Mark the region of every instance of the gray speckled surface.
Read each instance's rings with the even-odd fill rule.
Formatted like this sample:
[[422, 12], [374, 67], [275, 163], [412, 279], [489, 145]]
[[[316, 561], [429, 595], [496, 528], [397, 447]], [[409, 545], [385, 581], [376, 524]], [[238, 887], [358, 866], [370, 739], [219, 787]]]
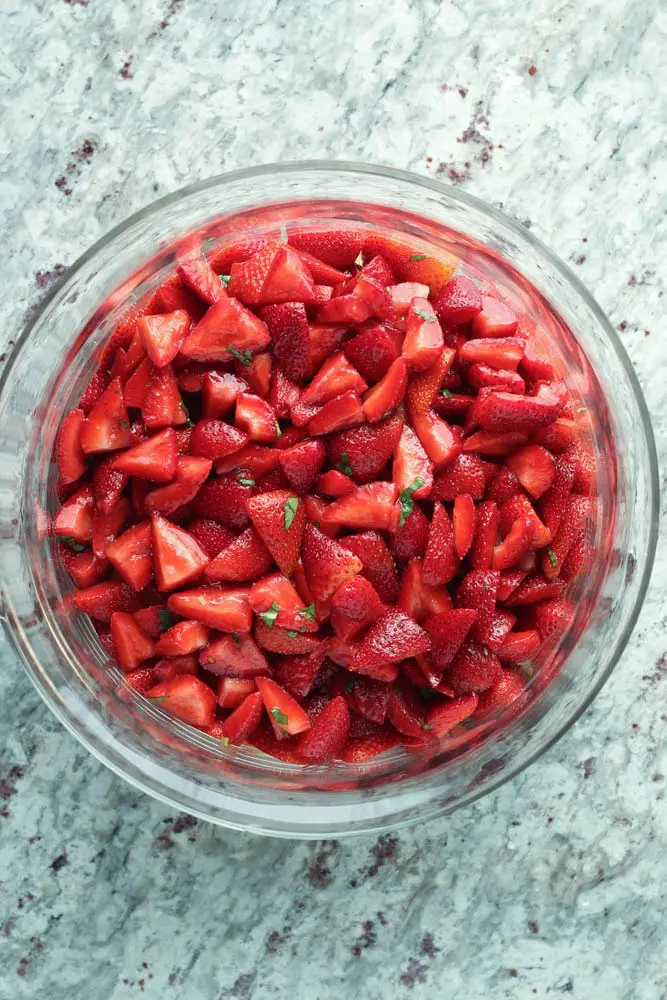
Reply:
[[[283, 1000], [506, 998], [556, 997], [659, 1000], [667, 995], [664, 883], [667, 876], [667, 650], [663, 550], [635, 636], [609, 684], [573, 730], [529, 771], [466, 811], [416, 830], [337, 844], [303, 844], [244, 837], [175, 815], [101, 768], [51, 717], [3, 644], [0, 701], [0, 1000], [124, 1000], [142, 994], [149, 1000]], [[513, 4], [495, 0], [394, 0], [389, 4], [255, 0], [233, 5], [201, 0], [3, 0], [0, 46], [0, 231], [4, 250], [0, 337], [9, 340], [56, 273], [131, 211], [188, 181], [262, 161], [316, 157], [375, 160], [452, 180], [525, 221], [577, 270], [620, 331], [646, 391], [665, 468], [666, 387], [664, 334], [667, 182], [665, 159], [667, 13], [659, 0]]]

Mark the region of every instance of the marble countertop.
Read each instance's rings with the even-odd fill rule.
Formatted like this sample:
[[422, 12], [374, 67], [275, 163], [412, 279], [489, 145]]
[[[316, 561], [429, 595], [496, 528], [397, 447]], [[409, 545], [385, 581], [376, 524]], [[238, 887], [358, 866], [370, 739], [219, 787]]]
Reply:
[[[620, 665], [594, 704], [557, 746], [514, 781], [455, 816], [397, 834], [340, 843], [282, 842], [239, 835], [178, 815], [130, 787], [94, 761], [49, 715], [4, 642], [0, 670], [0, 1000], [224, 1000], [404, 1000], [529, 1000], [546, 997], [664, 1000], [667, 992], [664, 886], [667, 873], [667, 645], [663, 548], [640, 621]], [[667, 173], [665, 158], [667, 12], [659, 0], [508, 4], [499, 0], [394, 0], [390, 3], [290, 0], [250, 0], [234, 5], [202, 0], [3, 0], [0, 48], [0, 234], [4, 251], [0, 353], [55, 277], [105, 231], [158, 195], [225, 170], [272, 160], [326, 157], [384, 162], [460, 185], [525, 222], [577, 270], [620, 331], [644, 388], [654, 420], [663, 470], [667, 468], [664, 322], [667, 245]]]

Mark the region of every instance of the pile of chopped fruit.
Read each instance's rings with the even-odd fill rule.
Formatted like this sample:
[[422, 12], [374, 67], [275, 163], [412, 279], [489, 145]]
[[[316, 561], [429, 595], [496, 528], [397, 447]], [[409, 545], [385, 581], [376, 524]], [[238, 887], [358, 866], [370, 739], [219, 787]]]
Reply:
[[133, 688], [172, 715], [229, 744], [249, 744], [290, 763], [362, 762], [392, 746], [429, 747], [464, 723], [475, 726], [520, 697], [542, 644], [571, 623], [572, 605], [565, 592], [584, 564], [594, 463], [580, 436], [580, 418], [529, 317], [515, 314], [494, 287], [481, 288], [462, 272], [455, 257], [418, 252], [391, 236], [361, 229], [290, 231], [286, 240], [229, 241], [208, 254], [189, 252], [144, 307], [131, 307], [105, 347], [77, 408], [64, 417], [56, 453], [60, 506], [53, 518], [54, 537], [75, 586], [72, 603], [93, 620], [101, 642]]

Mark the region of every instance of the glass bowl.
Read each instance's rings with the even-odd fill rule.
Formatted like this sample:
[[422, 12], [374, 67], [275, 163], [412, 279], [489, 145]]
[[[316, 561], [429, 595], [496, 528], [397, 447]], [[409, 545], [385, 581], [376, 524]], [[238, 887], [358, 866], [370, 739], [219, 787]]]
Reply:
[[[0, 575], [3, 621], [32, 682], [56, 716], [96, 757], [129, 782], [177, 808], [228, 827], [284, 837], [337, 837], [398, 827], [452, 811], [490, 791], [528, 765], [557, 740], [589, 705], [620, 657], [637, 618], [650, 575], [657, 535], [657, 461], [647, 410], [634, 371], [615, 332], [587, 290], [553, 254], [523, 228], [475, 198], [431, 180], [387, 168], [347, 163], [308, 162], [267, 166], [234, 172], [188, 187], [149, 206], [104, 237], [66, 273], [19, 338], [0, 383]], [[534, 317], [568, 374], [568, 386], [589, 410], [589, 438], [597, 463], [597, 511], [591, 537], [597, 556], [575, 595], [578, 610], [572, 628], [549, 653], [548, 662], [532, 679], [520, 701], [471, 731], [459, 730], [435, 750], [416, 753], [396, 748], [366, 763], [303, 768], [275, 760], [251, 749], [228, 747], [174, 719], [135, 693], [108, 659], [88, 618], [73, 609], [67, 596], [72, 586], [48, 538], [49, 512], [54, 509], [56, 483], [51, 457], [61, 414], [74, 405], [89, 378], [95, 354], [127, 303], [154, 290], [194, 231], [211, 247], [239, 228], [274, 232], [297, 221], [378, 227], [409, 235], [411, 244], [448, 248], [463, 258], [468, 273], [498, 285], [511, 304]]]

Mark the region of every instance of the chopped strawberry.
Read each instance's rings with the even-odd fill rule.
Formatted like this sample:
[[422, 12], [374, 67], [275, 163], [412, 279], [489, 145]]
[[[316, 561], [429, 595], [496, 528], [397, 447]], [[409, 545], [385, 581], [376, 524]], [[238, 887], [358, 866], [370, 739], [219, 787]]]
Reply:
[[305, 607], [298, 591], [288, 579], [279, 572], [261, 579], [250, 588], [249, 603], [254, 613], [270, 628], [274, 626], [302, 633], [317, 631], [318, 624], [314, 605]]
[[426, 370], [412, 379], [407, 391], [407, 407], [412, 419], [427, 414], [436, 397], [444, 379], [450, 369], [456, 353], [448, 348], [443, 348], [439, 353], [434, 363]]
[[214, 371], [204, 373], [201, 386], [202, 398], [202, 412], [204, 417], [218, 419], [228, 414], [233, 407], [239, 394], [248, 390], [248, 383], [243, 379], [232, 373], [227, 372], [222, 374]]
[[348, 427], [355, 426], [363, 422], [365, 414], [356, 392], [350, 390], [326, 403], [310, 420], [308, 424], [308, 431], [310, 435], [315, 436], [338, 431]]
[[177, 269], [178, 276], [184, 284], [189, 288], [201, 299], [210, 305], [227, 295], [224, 286], [208, 261], [198, 254], [194, 254], [181, 261]]
[[158, 513], [165, 516], [172, 515], [177, 519], [176, 514], [196, 496], [211, 470], [212, 464], [211, 460], [190, 456], [185, 456], [178, 459], [175, 478], [173, 482], [165, 486], [159, 487], [146, 495], [144, 503], [145, 511], [149, 513]]
[[476, 513], [476, 528], [475, 537], [470, 557], [470, 562], [473, 569], [484, 570], [491, 568], [498, 533], [499, 521], [499, 513], [497, 505], [492, 501], [485, 501], [478, 505]]
[[331, 623], [336, 635], [346, 641], [353, 641], [363, 629], [375, 622], [384, 611], [384, 606], [371, 583], [360, 575], [341, 584], [333, 595], [331, 607]]
[[336, 324], [322, 324], [308, 323], [309, 351], [309, 372], [317, 371], [332, 352], [340, 346], [346, 331], [344, 327]]
[[250, 393], [240, 393], [236, 400], [235, 421], [238, 428], [245, 432], [244, 439], [259, 443], [272, 443], [278, 435], [279, 429], [274, 411], [268, 402], [260, 397]]
[[318, 310], [316, 317], [317, 324], [361, 324], [372, 316], [372, 309], [368, 302], [353, 294], [344, 294], [339, 296], [335, 296], [323, 304]]
[[565, 586], [564, 582], [559, 580], [551, 581], [540, 575], [535, 575], [527, 578], [522, 582], [505, 602], [509, 606], [522, 606], [534, 604], [556, 598], [561, 594]]
[[68, 571], [77, 588], [84, 588], [89, 587], [103, 580], [108, 575], [109, 564], [106, 559], [98, 557], [93, 551], [87, 549], [78, 553], [69, 552], [70, 557], [66, 563]]
[[302, 559], [310, 592], [317, 600], [324, 601], [333, 595], [340, 586], [362, 570], [362, 561], [343, 547], [336, 541], [324, 535], [313, 524], [307, 524], [304, 533], [302, 553]]
[[514, 394], [524, 394], [526, 390], [525, 382], [516, 372], [506, 369], [495, 369], [486, 364], [474, 364], [468, 369], [467, 376], [468, 382], [471, 387], [477, 390], [488, 387], [501, 389]]
[[574, 618], [575, 608], [571, 600], [562, 595], [554, 598], [540, 601], [535, 610], [535, 624], [542, 641], [556, 636], [560, 638], [571, 625]]
[[124, 452], [114, 459], [110, 469], [116, 472], [155, 482], [166, 482], [174, 478], [177, 469], [178, 457], [175, 431], [170, 427], [147, 439]]
[[108, 373], [101, 368], [99, 368], [88, 384], [84, 391], [79, 403], [79, 407], [87, 416], [98, 401], [107, 387], [109, 380]]
[[106, 558], [110, 561], [117, 571], [134, 590], [139, 591], [145, 588], [151, 580], [153, 573], [151, 525], [149, 521], [144, 521], [130, 528], [108, 545], [106, 551]]
[[509, 571], [504, 571], [500, 573], [500, 580], [497, 593], [497, 600], [504, 603], [510, 595], [514, 592], [527, 575], [525, 571], [521, 570], [511, 570]]
[[552, 484], [555, 476], [555, 464], [552, 455], [540, 445], [529, 445], [520, 449], [506, 459], [507, 466], [517, 477], [522, 486], [530, 495], [536, 499], [542, 496]]
[[515, 521], [520, 518], [528, 518], [532, 525], [532, 534], [531, 547], [540, 548], [550, 543], [552, 539], [551, 533], [535, 512], [529, 499], [523, 493], [509, 498], [503, 505], [500, 512], [500, 529], [503, 536], [508, 535]]
[[313, 487], [326, 458], [326, 450], [324, 444], [318, 440], [307, 440], [281, 452], [279, 458], [280, 464], [291, 486], [297, 493], [302, 494], [308, 493]]
[[591, 512], [591, 501], [586, 497], [571, 495], [565, 505], [563, 515], [557, 532], [550, 546], [542, 555], [542, 571], [547, 579], [554, 579], [559, 575], [572, 546], [579, 535]]
[[503, 674], [501, 665], [497, 656], [488, 649], [473, 642], [467, 642], [459, 651], [447, 671], [446, 678], [457, 696], [473, 693], [479, 693], [492, 687], [502, 679]]
[[432, 587], [424, 582], [422, 574], [423, 561], [418, 558], [414, 558], [405, 569], [402, 576], [398, 598], [398, 606], [410, 616], [420, 623], [430, 614], [438, 614], [451, 608], [451, 599], [447, 590], [440, 586]]
[[190, 620], [184, 620], [169, 628], [160, 635], [155, 648], [156, 655], [163, 656], [178, 656], [191, 654], [207, 645], [209, 639], [210, 631], [207, 627], [198, 622]]
[[220, 676], [217, 692], [218, 696], [218, 705], [223, 708], [232, 709], [236, 708], [244, 701], [247, 696], [256, 692], [256, 685], [254, 679], [250, 678], [230, 677], [232, 676]]
[[317, 678], [326, 654], [326, 643], [321, 645], [308, 655], [281, 657], [275, 665], [274, 676], [277, 683], [297, 699], [303, 699], [309, 694]]
[[501, 661], [507, 663], [518, 663], [530, 660], [537, 651], [541, 642], [539, 633], [533, 630], [518, 632], [509, 632], [496, 652]]
[[240, 239], [224, 243], [208, 254], [208, 261], [215, 273], [219, 275], [228, 275], [233, 263], [246, 261], [269, 243], [269, 238]]
[[404, 418], [399, 412], [374, 425], [363, 424], [359, 427], [340, 432], [330, 438], [328, 444], [328, 450], [330, 463], [359, 484], [367, 483], [376, 479], [384, 467], [390, 460], [399, 442], [404, 424]]
[[552, 424], [557, 418], [562, 408], [562, 402], [546, 384], [539, 393], [531, 396], [517, 395], [499, 390], [491, 390], [487, 396], [475, 406], [477, 420], [483, 430], [495, 433], [501, 433], [523, 431], [532, 431]]
[[545, 525], [551, 532], [555, 536], [559, 529], [568, 502], [572, 492], [579, 465], [580, 457], [576, 449], [571, 449], [555, 458], [553, 480], [549, 488], [543, 493], [539, 507], [540, 513]]
[[188, 674], [181, 674], [173, 678], [156, 685], [148, 691], [146, 697], [183, 722], [201, 728], [212, 725], [216, 704], [216, 697], [210, 687], [196, 677]]
[[77, 481], [86, 471], [86, 465], [85, 454], [81, 446], [80, 435], [85, 418], [84, 409], [76, 409], [69, 412], [63, 421], [57, 444], [57, 458], [59, 477], [59, 482], [63, 485], [68, 485]]
[[87, 588], [78, 590], [73, 596], [74, 603], [79, 610], [97, 621], [109, 622], [114, 611], [135, 611], [138, 606], [136, 595], [131, 588], [121, 581], [117, 580], [111, 580], [99, 583]]
[[[399, 489], [399, 497], [404, 507], [403, 514], [401, 519], [403, 523], [412, 511], [413, 507], [413, 500], [424, 499], [430, 494], [433, 484], [433, 466], [414, 431], [406, 424], [402, 431], [401, 437], [395, 449], [392, 470], [392, 479]], [[407, 496], [404, 500], [404, 492]]]
[[457, 257], [443, 252], [437, 257], [413, 248], [391, 237], [380, 234], [364, 234], [363, 255], [366, 260], [379, 254], [389, 263], [397, 281], [412, 281], [428, 285], [432, 294], [436, 295], [452, 276], [458, 263]]
[[250, 311], [235, 298], [222, 297], [209, 308], [204, 316], [190, 332], [181, 346], [180, 352], [183, 357], [198, 361], [210, 362], [231, 360], [235, 358], [249, 364], [251, 356], [267, 348], [271, 336], [264, 322]]
[[128, 672], [125, 676], [125, 680], [136, 692], [145, 696], [151, 688], [155, 686], [156, 682], [155, 675], [153, 669], [149, 667], [147, 668], [141, 668]]
[[471, 629], [472, 637], [480, 643], [484, 643], [492, 624], [496, 604], [498, 583], [500, 576], [499, 572], [491, 570], [473, 569], [463, 578], [457, 589], [456, 602], [457, 607], [477, 610], [478, 616]]
[[493, 569], [503, 571], [507, 570], [515, 566], [519, 561], [533, 546], [534, 532], [534, 521], [529, 517], [524, 515], [514, 520], [510, 529], [501, 543], [494, 546], [491, 564]]
[[498, 298], [482, 295], [482, 310], [476, 314], [472, 322], [473, 335], [480, 338], [489, 337], [510, 337], [516, 331], [518, 323], [515, 313], [503, 302]]
[[434, 483], [431, 498], [435, 500], [454, 501], [458, 495], [464, 493], [468, 494], [475, 500], [481, 500], [484, 495], [485, 485], [484, 471], [482, 462], [477, 455], [459, 454], [453, 460], [437, 477]]
[[177, 311], [161, 315], [145, 316], [140, 318], [137, 323], [137, 328], [149, 358], [159, 368], [164, 367], [172, 362], [178, 353], [183, 342], [190, 328], [190, 315], [182, 309]]
[[340, 352], [331, 356], [322, 366], [300, 398], [303, 403], [311, 405], [318, 404], [322, 405], [350, 390], [360, 393], [368, 388], [367, 384], [358, 372], [351, 366], [344, 353]]
[[474, 453], [496, 456], [504, 456], [527, 442], [527, 434], [520, 432], [512, 432], [496, 433], [484, 431], [479, 431], [470, 435], [463, 443], [463, 452]]
[[391, 551], [394, 557], [402, 563], [424, 555], [428, 539], [429, 527], [429, 520], [418, 505], [413, 505], [412, 509], [403, 522], [399, 524], [391, 538]]
[[273, 367], [272, 355], [267, 351], [253, 356], [249, 364], [244, 361], [235, 360], [235, 364], [237, 375], [246, 379], [251, 390], [257, 395], [263, 398], [268, 397]]
[[450, 701], [443, 701], [428, 708], [425, 717], [425, 723], [433, 738], [442, 738], [456, 726], [474, 713], [478, 704], [478, 695], [471, 693]]
[[362, 764], [396, 746], [400, 741], [400, 736], [389, 727], [375, 726], [372, 731], [353, 736], [351, 727], [350, 736], [341, 753], [341, 758], [345, 763]]
[[268, 660], [249, 633], [245, 632], [215, 637], [199, 654], [199, 662], [208, 672], [242, 678], [252, 678], [270, 675], [271, 669]]
[[383, 538], [375, 531], [367, 531], [358, 534], [346, 536], [339, 541], [341, 545], [360, 558], [363, 566], [362, 575], [371, 582], [383, 602], [391, 604], [395, 603], [398, 595], [398, 580], [395, 563], [389, 550]]
[[382, 321], [397, 322], [397, 317], [392, 300], [386, 285], [380, 280], [369, 275], [365, 267], [355, 279], [352, 294], [366, 303], [370, 311], [370, 316]]
[[361, 251], [363, 234], [358, 230], [347, 229], [333, 230], [304, 229], [289, 232], [288, 243], [300, 251], [304, 251], [331, 267], [344, 271], [352, 267]]
[[249, 479], [244, 475], [220, 475], [206, 482], [201, 488], [194, 501], [195, 512], [204, 517], [210, 518], [227, 527], [236, 530], [242, 530], [249, 524], [249, 518], [245, 503], [257, 492], [254, 480]]
[[478, 288], [472, 280], [462, 275], [455, 275], [444, 285], [435, 298], [433, 303], [436, 314], [443, 325], [454, 326], [469, 322], [482, 311], [482, 297]]
[[135, 670], [140, 664], [156, 655], [154, 642], [144, 634], [131, 614], [124, 612], [116, 612], [111, 615], [111, 632], [115, 656], [120, 667], [125, 671]]
[[405, 339], [403, 345], [403, 356], [411, 370], [420, 372], [429, 369], [437, 360], [442, 351], [444, 344], [442, 331], [432, 306], [427, 298], [415, 298], [407, 315], [407, 323]]
[[219, 419], [206, 418], [197, 422], [192, 430], [190, 441], [190, 450], [192, 455], [209, 459], [213, 461], [237, 452], [247, 444], [249, 435]]
[[132, 510], [130, 502], [122, 496], [108, 513], [102, 513], [97, 506], [93, 514], [92, 531], [92, 550], [99, 559], [105, 559], [108, 545], [115, 540], [129, 519]]
[[452, 609], [428, 616], [423, 624], [431, 640], [432, 646], [429, 657], [436, 669], [441, 672], [449, 667], [466, 639], [471, 628], [477, 620], [478, 612], [473, 609]]
[[526, 685], [523, 675], [517, 670], [504, 670], [501, 678], [490, 688], [486, 690], [479, 695], [478, 705], [475, 714], [475, 719], [485, 719], [499, 710], [505, 708], [514, 702], [523, 694]]
[[316, 484], [317, 492], [330, 497], [336, 498], [347, 494], [354, 491], [355, 485], [353, 481], [347, 476], [335, 469], [332, 469], [318, 477]]
[[87, 454], [105, 452], [127, 447], [130, 443], [130, 426], [127, 412], [123, 399], [123, 392], [120, 379], [114, 378], [94, 405], [80, 427], [79, 438], [81, 449]]
[[369, 321], [360, 327], [356, 335], [346, 342], [343, 347], [346, 357], [358, 372], [361, 377], [369, 382], [378, 382], [386, 375], [390, 367], [400, 354], [400, 347], [396, 339], [396, 332], [382, 323], [374, 321]]
[[462, 447], [459, 429], [451, 426], [436, 415], [432, 410], [427, 413], [413, 418], [413, 426], [428, 456], [434, 464], [436, 471], [440, 471], [446, 466], [451, 464], [461, 452]]
[[313, 723], [312, 728], [301, 736], [296, 746], [295, 751], [300, 760], [308, 764], [319, 764], [327, 762], [339, 757], [348, 737], [350, 725], [350, 716], [347, 704], [343, 697], [339, 696], [332, 699], [324, 708]]
[[304, 654], [310, 653], [319, 648], [322, 641], [312, 634], [302, 633], [296, 630], [267, 625], [262, 619], [258, 619], [255, 626], [255, 637], [258, 644], [268, 651], [274, 653], [278, 653], [283, 655]]
[[424, 583], [433, 587], [443, 585], [451, 581], [457, 573], [459, 566], [459, 560], [455, 550], [453, 529], [451, 520], [443, 504], [436, 502], [429, 531], [427, 546], [422, 568], [422, 576]]
[[171, 594], [168, 600], [168, 607], [173, 612], [223, 632], [248, 632], [252, 625], [252, 614], [248, 601], [248, 588], [237, 588], [214, 585]]
[[277, 736], [293, 736], [311, 729], [311, 724], [307, 715], [294, 699], [282, 688], [269, 678], [258, 678], [256, 682], [272, 726]]
[[522, 494], [522, 488], [516, 476], [505, 466], [500, 466], [498, 469], [486, 491], [486, 499], [495, 502], [500, 509], [509, 498]]
[[462, 493], [455, 498], [452, 515], [452, 521], [454, 541], [454, 546], [459, 559], [463, 559], [469, 551], [475, 537], [477, 516], [473, 498], [470, 494]]
[[273, 558], [259, 535], [253, 527], [248, 527], [245, 531], [226, 545], [208, 565], [205, 570], [207, 578], [213, 581], [252, 581], [258, 579], [270, 569], [273, 563]]
[[253, 734], [259, 725], [262, 717], [263, 702], [261, 692], [256, 692], [247, 695], [244, 699], [223, 722], [221, 732], [221, 741], [225, 744], [243, 744]]
[[86, 485], [78, 489], [60, 508], [53, 521], [53, 531], [57, 536], [69, 538], [74, 544], [86, 546], [92, 541], [93, 533], [93, 518], [95, 503], [94, 492], [92, 486]]
[[397, 316], [402, 319], [405, 319], [411, 307], [413, 299], [418, 298], [428, 298], [430, 291], [429, 287], [424, 284], [416, 282], [402, 282], [390, 286], [388, 290], [391, 296], [393, 306]]
[[305, 308], [302, 302], [286, 302], [281, 304], [268, 306], [261, 311], [261, 316], [269, 330], [272, 341], [272, 348], [277, 365], [288, 378], [299, 380], [307, 378], [311, 373], [310, 346], [310, 332]]
[[398, 488], [394, 483], [376, 482], [359, 487], [353, 492], [336, 500], [327, 507], [322, 516], [322, 526], [340, 525], [355, 529], [372, 529], [393, 531], [398, 525], [400, 517], [400, 508], [396, 502], [398, 498]]
[[152, 521], [153, 559], [157, 584], [160, 591], [171, 591], [188, 583], [201, 576], [209, 561], [208, 555], [188, 532], [172, 523], [158, 514], [154, 514]]
[[251, 443], [223, 459], [218, 459], [215, 464], [215, 470], [220, 476], [233, 471], [237, 480], [241, 485], [254, 486], [278, 466], [280, 454], [274, 449], [278, 446], [278, 442], [274, 442], [274, 447], [268, 447]]
[[142, 405], [142, 418], [145, 425], [149, 430], [156, 430], [167, 427], [182, 425], [187, 421], [188, 417], [187, 411], [182, 401], [177, 383], [171, 365], [158, 369], [154, 369], [146, 387], [145, 395]]
[[288, 576], [293, 572], [299, 557], [301, 542], [306, 522], [305, 510], [301, 499], [288, 491], [279, 490], [247, 499], [246, 504], [247, 510], [257, 531], [283, 573]]
[[507, 370], [516, 372], [524, 352], [524, 343], [520, 338], [512, 337], [493, 337], [491, 338], [471, 339], [467, 341], [459, 348], [458, 355], [461, 361], [474, 365], [484, 365], [496, 370]]
[[502, 645], [505, 639], [517, 622], [517, 617], [505, 609], [497, 608], [493, 616], [491, 624], [485, 637], [485, 644], [491, 651], [496, 652]]
[[354, 655], [350, 669], [373, 676], [373, 667], [394, 663], [427, 651], [431, 645], [428, 635], [414, 620], [398, 608], [391, 608], [384, 613], [370, 628], [362, 640]]
[[213, 520], [201, 517], [195, 517], [187, 526], [189, 532], [212, 560], [233, 541], [234, 535], [226, 528]]
[[579, 434], [576, 422], [562, 415], [550, 426], [540, 429], [534, 436], [534, 441], [549, 450], [552, 454], [557, 455], [567, 451], [578, 440]]

